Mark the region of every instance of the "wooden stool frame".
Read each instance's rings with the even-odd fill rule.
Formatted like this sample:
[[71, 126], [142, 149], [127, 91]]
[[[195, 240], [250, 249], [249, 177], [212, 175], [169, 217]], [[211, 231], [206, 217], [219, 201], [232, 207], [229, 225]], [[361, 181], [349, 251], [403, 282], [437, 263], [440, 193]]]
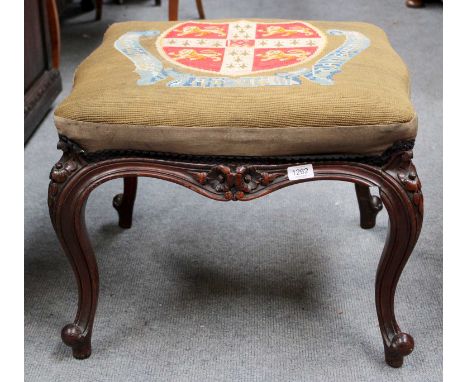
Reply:
[[[398, 281], [405, 265], [418, 239], [423, 219], [423, 199], [420, 182], [412, 158], [413, 141], [403, 141], [397, 143], [380, 156], [343, 156], [337, 155], [274, 157], [246, 157], [196, 156], [148, 152], [117, 150], [88, 153], [79, 146], [61, 136], [57, 147], [63, 151], [63, 156], [53, 167], [50, 174], [48, 201], [52, 223], [63, 248], [70, 261], [75, 274], [79, 292], [78, 307], [74, 322], [62, 328], [62, 341], [72, 348], [74, 357], [80, 359], [89, 357], [91, 353], [91, 337], [98, 298], [99, 278], [96, 260], [85, 226], [85, 210], [86, 202], [91, 191], [106, 181], [123, 177], [124, 191], [113, 198], [113, 204], [118, 212], [120, 227], [127, 228], [131, 227], [133, 206], [136, 194], [138, 177], [149, 177], [161, 179], [181, 185], [209, 198], [220, 201], [249, 201], [266, 195], [274, 191], [300, 182], [324, 180], [338, 180], [355, 183], [362, 228], [374, 227], [377, 213], [385, 206], [389, 216], [388, 235], [378, 267], [375, 285], [375, 298], [378, 319], [383, 340], [386, 362], [392, 367], [402, 367], [403, 358], [412, 352], [414, 345], [412, 337], [400, 330], [394, 315], [394, 296]], [[311, 179], [290, 181], [287, 175], [287, 167], [307, 163], [313, 164], [315, 176]], [[369, 189], [373, 185], [380, 189], [380, 197], [372, 196]]]

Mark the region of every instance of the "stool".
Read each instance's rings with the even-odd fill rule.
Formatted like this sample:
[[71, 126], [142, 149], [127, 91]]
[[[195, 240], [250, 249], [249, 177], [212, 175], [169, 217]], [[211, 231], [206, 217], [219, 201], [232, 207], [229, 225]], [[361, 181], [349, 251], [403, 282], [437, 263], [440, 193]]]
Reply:
[[[103, 44], [86, 59], [76, 71], [73, 90], [54, 112], [63, 157], [51, 169], [48, 201], [52, 223], [74, 270], [79, 292], [78, 308], [75, 321], [62, 329], [62, 340], [71, 347], [76, 358], [85, 358], [91, 355], [91, 338], [98, 295], [98, 271], [94, 253], [85, 228], [85, 205], [91, 191], [108, 180], [123, 178], [123, 192], [112, 199], [122, 228], [131, 228], [138, 177], [152, 177], [176, 183], [217, 201], [249, 201], [296, 183], [323, 180], [339, 180], [354, 183], [360, 212], [361, 228], [373, 228], [378, 211], [385, 205], [389, 216], [389, 231], [377, 271], [375, 287], [376, 308], [387, 364], [399, 368], [414, 346], [413, 338], [400, 330], [394, 315], [394, 295], [400, 275], [418, 239], [423, 219], [423, 199], [420, 182], [411, 156], [417, 129], [417, 118], [409, 98], [409, 78], [405, 65], [392, 48], [384, 32], [371, 24], [348, 22], [317, 22], [251, 19], [177, 22], [125, 22], [112, 25], [105, 34]], [[372, 195], [369, 187], [379, 187], [380, 196]]]

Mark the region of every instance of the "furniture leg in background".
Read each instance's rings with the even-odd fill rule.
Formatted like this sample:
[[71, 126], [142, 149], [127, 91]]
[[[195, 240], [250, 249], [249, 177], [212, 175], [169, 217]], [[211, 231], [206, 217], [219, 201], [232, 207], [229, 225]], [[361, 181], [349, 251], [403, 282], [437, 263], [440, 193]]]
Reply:
[[424, 6], [425, 4], [425, 0], [406, 0], [406, 5], [411, 8], [419, 8]]
[[[169, 21], [174, 21], [178, 20], [178, 18], [179, 0], [169, 0]], [[199, 14], [199, 18], [201, 19], [205, 19], [205, 15], [203, 7], [202, 0], [196, 0], [197, 9]]]
[[96, 2], [96, 20], [101, 20], [102, 16], [102, 12], [103, 0], [95, 0]]
[[[174, 21], [178, 20], [178, 16], [179, 0], [169, 0], [169, 20]], [[96, 20], [101, 20], [102, 16], [102, 12], [103, 0], [95, 0], [96, 6]], [[205, 15], [202, 0], [196, 0], [196, 4], [200, 19], [205, 19]], [[155, 0], [155, 6], [161, 6], [161, 0]], [[119, 4], [123, 4], [123, 0], [117, 0]]]

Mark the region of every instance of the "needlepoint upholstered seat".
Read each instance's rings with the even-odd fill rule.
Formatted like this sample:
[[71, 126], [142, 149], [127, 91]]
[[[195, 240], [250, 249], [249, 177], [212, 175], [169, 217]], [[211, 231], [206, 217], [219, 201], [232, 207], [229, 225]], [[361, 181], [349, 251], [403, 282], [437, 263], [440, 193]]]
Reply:
[[[130, 228], [138, 176], [144, 176], [164, 179], [184, 186], [215, 200], [250, 200], [295, 183], [316, 180], [343, 180], [355, 183], [363, 228], [373, 228], [376, 215], [385, 204], [390, 216], [389, 235], [377, 273], [376, 303], [387, 363], [397, 368], [414, 347], [412, 337], [400, 331], [393, 314], [393, 297], [400, 273], [417, 240], [422, 222], [423, 204], [421, 185], [412, 161], [412, 149], [417, 131], [417, 118], [409, 97], [408, 70], [380, 28], [366, 23], [243, 19], [233, 20], [173, 22], [126, 22], [112, 25], [105, 34], [103, 44], [77, 68], [72, 92], [55, 111], [55, 121], [64, 155], [52, 169], [49, 200], [52, 221], [75, 270], [80, 291], [77, 319], [63, 329], [62, 336], [77, 358], [89, 357], [92, 326], [96, 307], [98, 274], [93, 252], [83, 224], [84, 206], [89, 193], [101, 183], [114, 178], [124, 178], [124, 192], [113, 199], [122, 227]], [[380, 197], [370, 194], [370, 186], [380, 187]]]
[[106, 32], [103, 44], [80, 65], [76, 73], [73, 91], [55, 112], [57, 127], [60, 133], [80, 144], [85, 150], [124, 149], [149, 150], [190, 154], [235, 155], [296, 155], [320, 153], [347, 153], [370, 154], [381, 153], [398, 140], [413, 139], [416, 135], [416, 117], [409, 98], [408, 74], [405, 65], [390, 45], [384, 32], [373, 25], [358, 23], [259, 21], [240, 21], [210, 22], [128, 22], [115, 24]]

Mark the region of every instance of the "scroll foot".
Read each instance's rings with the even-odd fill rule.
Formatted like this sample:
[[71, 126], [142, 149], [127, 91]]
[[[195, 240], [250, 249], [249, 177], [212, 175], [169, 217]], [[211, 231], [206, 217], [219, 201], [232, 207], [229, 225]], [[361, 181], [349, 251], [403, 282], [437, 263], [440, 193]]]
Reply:
[[414, 347], [414, 341], [412, 337], [408, 334], [401, 332], [399, 334], [395, 335], [391, 341], [390, 347], [385, 346], [385, 360], [388, 365], [395, 368], [398, 368], [402, 366], [404, 357], [408, 355], [413, 351]]
[[83, 331], [78, 325], [74, 324], [68, 324], [62, 329], [61, 336], [63, 341], [66, 345], [71, 347], [73, 352], [73, 357], [77, 359], [84, 359], [88, 358], [91, 354], [91, 340], [90, 336], [83, 335]]
[[414, 348], [414, 340], [410, 335], [401, 331], [395, 317], [394, 306], [395, 293], [400, 276], [411, 254], [419, 236], [423, 220], [423, 195], [421, 189], [421, 183], [418, 177], [415, 166], [412, 162], [412, 151], [407, 151], [396, 154], [383, 169], [385, 182], [381, 186], [381, 196], [389, 215], [390, 224], [386, 244], [378, 267], [376, 279], [376, 305], [380, 328], [383, 340], [386, 364], [398, 368], [402, 366], [404, 357], [410, 354]]

